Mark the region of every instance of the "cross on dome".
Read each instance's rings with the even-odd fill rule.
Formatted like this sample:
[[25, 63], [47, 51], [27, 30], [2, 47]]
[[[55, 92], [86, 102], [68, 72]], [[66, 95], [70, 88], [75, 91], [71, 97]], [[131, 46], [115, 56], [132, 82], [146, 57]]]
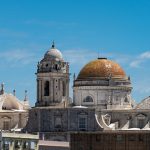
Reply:
[[55, 43], [53, 39], [52, 46], [51, 48], [54, 49], [55, 47]]

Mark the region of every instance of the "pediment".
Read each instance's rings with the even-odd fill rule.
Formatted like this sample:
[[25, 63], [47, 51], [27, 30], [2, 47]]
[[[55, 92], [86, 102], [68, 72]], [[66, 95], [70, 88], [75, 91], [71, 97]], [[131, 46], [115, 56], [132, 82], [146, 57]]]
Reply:
[[147, 117], [143, 114], [138, 114], [136, 117], [139, 119], [145, 119]]

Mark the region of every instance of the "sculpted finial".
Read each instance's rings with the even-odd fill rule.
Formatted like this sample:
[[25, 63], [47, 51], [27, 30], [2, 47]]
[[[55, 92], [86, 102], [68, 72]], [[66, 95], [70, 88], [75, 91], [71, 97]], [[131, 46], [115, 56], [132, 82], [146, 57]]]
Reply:
[[53, 39], [52, 46], [51, 48], [55, 48], [55, 43]]
[[27, 90], [25, 90], [25, 97], [24, 101], [27, 101], [28, 100], [27, 95]]
[[14, 88], [13, 93], [13, 95], [16, 96], [16, 90]]
[[128, 80], [130, 81], [130, 76], [128, 76]]
[[75, 72], [73, 76], [74, 82], [76, 78]]
[[2, 83], [1, 86], [1, 94], [4, 94], [4, 83]]

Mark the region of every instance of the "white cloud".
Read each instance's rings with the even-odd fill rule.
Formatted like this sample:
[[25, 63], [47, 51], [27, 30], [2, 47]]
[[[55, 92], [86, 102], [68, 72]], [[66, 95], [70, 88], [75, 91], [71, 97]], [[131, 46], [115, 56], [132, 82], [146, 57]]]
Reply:
[[[10, 50], [2, 52], [0, 52], [0, 56], [1, 62], [0, 60], [0, 65], [2, 65], [2, 61], [4, 63], [10, 64], [10, 66], [19, 66], [20, 64], [25, 65], [32, 64], [38, 61], [39, 61], [38, 58], [37, 54], [25, 49], [17, 49], [13, 50]], [[78, 48], [78, 49], [65, 50], [62, 52], [65, 60], [69, 62], [73, 67], [75, 66], [79, 68], [84, 66], [87, 63], [92, 60], [97, 59], [98, 55], [97, 51], [91, 50]], [[141, 64], [149, 59], [150, 59], [150, 51], [147, 51], [142, 53], [137, 56], [131, 56], [126, 54], [108, 53], [103, 54], [104, 56], [108, 56], [110, 60], [111, 59], [114, 60], [118, 63], [122, 65], [129, 66], [132, 68], [137, 68], [141, 67]]]
[[142, 62], [142, 60], [135, 60], [130, 63], [130, 67], [136, 68], [140, 67], [140, 65]]
[[11, 67], [22, 65], [25, 65], [35, 62], [35, 55], [33, 53], [26, 51], [28, 50], [21, 49], [23, 50], [18, 49], [16, 50], [11, 50], [3, 52], [0, 53], [0, 57], [1, 61], [0, 60], [1, 65], [3, 64], [7, 65], [6, 64], [10, 66]]
[[150, 51], [149, 51], [142, 53], [140, 56], [141, 59], [150, 59]]
[[[67, 60], [72, 66], [76, 65], [76, 67], [82, 67], [87, 63], [92, 60], [94, 60], [98, 58], [98, 54], [97, 52], [93, 50], [81, 49], [75, 49], [77, 50], [71, 49], [73, 50], [67, 50], [63, 51], [63, 55], [66, 61]], [[115, 61], [119, 64], [121, 65], [130, 66], [131, 61], [132, 61], [133, 57], [130, 56], [130, 55], [118, 53], [103, 53], [103, 56], [107, 58]], [[135, 67], [134, 65], [137, 65], [133, 63], [132, 65], [131, 63], [131, 67], [133, 65]]]
[[[137, 55], [132, 55], [132, 56], [127, 54], [115, 53], [106, 53], [102, 55], [107, 56], [108, 56], [108, 59], [110, 59], [114, 60], [122, 66], [127, 67], [138, 69], [136, 68], [142, 68], [146, 62], [150, 59], [150, 51], [146, 51], [142, 53]], [[79, 49], [75, 50], [74, 49], [72, 50], [67, 50], [63, 51], [63, 53], [65, 60], [67, 60], [72, 66], [76, 65], [76, 67], [80, 68], [84, 66], [87, 63], [92, 60], [97, 59], [98, 55], [95, 51], [83, 49]]]
[[133, 56], [132, 60], [134, 60], [130, 62], [130, 67], [137, 68], [142, 66], [140, 65], [150, 59], [150, 51], [145, 51], [147, 52], [144, 52], [140, 54], [134, 58]]

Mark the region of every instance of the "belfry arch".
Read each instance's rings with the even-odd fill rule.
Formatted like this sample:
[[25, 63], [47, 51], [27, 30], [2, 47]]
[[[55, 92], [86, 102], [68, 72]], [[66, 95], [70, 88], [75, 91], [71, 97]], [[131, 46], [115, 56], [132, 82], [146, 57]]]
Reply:
[[49, 92], [50, 86], [49, 81], [46, 81], [44, 85], [44, 96], [49, 96]]

